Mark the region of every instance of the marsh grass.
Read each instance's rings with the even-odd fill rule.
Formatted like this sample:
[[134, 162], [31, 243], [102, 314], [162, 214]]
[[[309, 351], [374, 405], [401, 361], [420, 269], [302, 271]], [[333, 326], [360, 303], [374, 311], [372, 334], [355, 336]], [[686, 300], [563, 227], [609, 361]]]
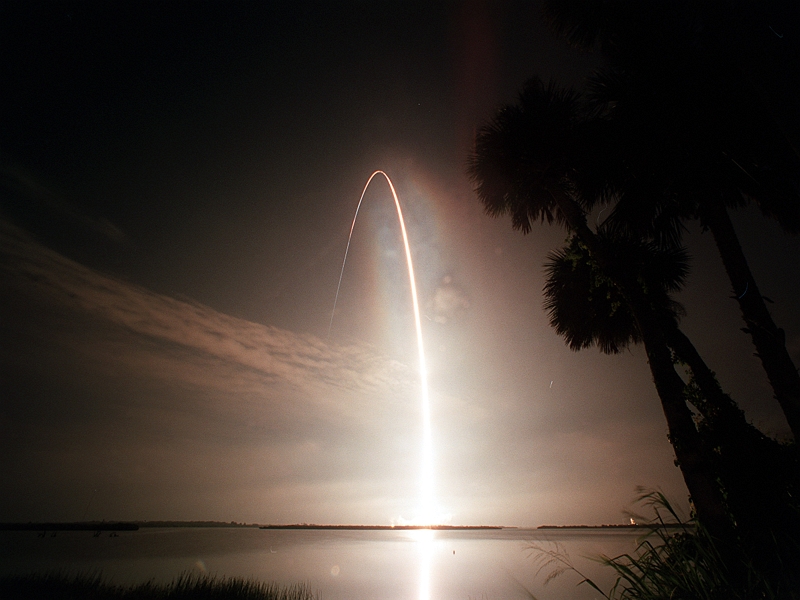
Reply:
[[544, 575], [544, 584], [569, 572], [581, 577], [577, 585], [588, 585], [608, 600], [800, 600], [800, 591], [794, 586], [794, 573], [796, 566], [782, 565], [768, 577], [753, 564], [746, 555], [735, 548], [720, 549], [704, 528], [692, 520], [687, 522], [681, 520], [667, 498], [661, 492], [649, 492], [638, 499], [655, 512], [655, 518], [649, 526], [651, 530], [640, 538], [635, 551], [614, 557], [600, 556], [596, 560], [614, 571], [616, 578], [611, 588], [606, 592], [576, 568], [564, 548], [556, 544], [548, 548], [536, 543], [529, 546], [537, 569], [537, 576]]
[[170, 584], [157, 584], [152, 581], [127, 587], [107, 582], [100, 574], [72, 574], [53, 572], [55, 573], [0, 577], [0, 597], [4, 600], [214, 600], [317, 600], [317, 595], [311, 592], [306, 584], [286, 586], [239, 578], [220, 578], [188, 574], [183, 574]]

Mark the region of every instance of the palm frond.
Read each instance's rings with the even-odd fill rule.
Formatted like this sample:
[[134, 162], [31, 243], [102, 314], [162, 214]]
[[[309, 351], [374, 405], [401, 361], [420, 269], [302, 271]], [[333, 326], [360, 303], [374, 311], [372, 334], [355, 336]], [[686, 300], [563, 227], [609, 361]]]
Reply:
[[570, 348], [576, 351], [597, 345], [602, 352], [608, 354], [619, 353], [629, 345], [641, 341], [641, 334], [624, 298], [613, 282], [602, 274], [585, 249], [574, 240], [567, 248], [551, 253], [545, 266], [546, 279], [544, 308], [548, 314], [551, 326], [564, 338]]
[[[640, 342], [642, 338], [625, 290], [620, 287], [619, 278], [600, 267], [585, 247], [574, 236], [568, 246], [550, 254], [545, 267], [544, 308], [548, 314], [551, 325], [571, 349], [576, 351], [596, 345], [603, 352], [609, 354], [620, 352], [629, 345]], [[664, 323], [674, 323], [683, 313], [683, 307], [671, 298], [670, 294], [682, 288], [689, 270], [688, 256], [683, 248], [659, 248], [656, 244], [623, 237], [613, 237], [600, 233], [597, 240], [604, 249], [605, 257], [614, 273], [625, 273], [626, 280], [635, 280], [650, 305], [649, 309]]]
[[559, 89], [554, 83], [545, 84], [538, 78], [533, 78], [526, 83], [516, 104], [503, 106], [491, 121], [480, 129], [476, 136], [474, 150], [469, 160], [467, 171], [475, 186], [475, 190], [487, 213], [491, 216], [510, 215], [514, 228], [527, 233], [536, 221], [563, 224], [567, 223], [567, 217], [558, 209], [557, 195], [572, 195], [573, 187], [570, 181], [570, 173], [577, 153], [576, 124], [580, 118], [580, 95], [571, 89]]

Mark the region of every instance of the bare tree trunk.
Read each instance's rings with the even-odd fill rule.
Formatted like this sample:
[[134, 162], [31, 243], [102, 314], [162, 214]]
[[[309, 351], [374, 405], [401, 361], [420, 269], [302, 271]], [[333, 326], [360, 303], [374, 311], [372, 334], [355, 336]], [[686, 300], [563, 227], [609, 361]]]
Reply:
[[726, 208], [721, 201], [712, 201], [706, 204], [705, 217], [719, 251], [749, 333], [757, 350], [757, 355], [761, 362], [795, 439], [800, 441], [800, 375], [785, 346], [785, 332], [776, 326], [767, 308], [750, 270]]

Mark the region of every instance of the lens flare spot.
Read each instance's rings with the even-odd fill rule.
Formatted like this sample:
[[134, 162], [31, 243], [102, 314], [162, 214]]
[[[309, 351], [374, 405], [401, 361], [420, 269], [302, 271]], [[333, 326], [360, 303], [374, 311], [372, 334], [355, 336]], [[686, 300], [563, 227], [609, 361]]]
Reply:
[[331, 575], [335, 577], [339, 575], [340, 571], [340, 567], [338, 565], [334, 565], [331, 569], [330, 571]]

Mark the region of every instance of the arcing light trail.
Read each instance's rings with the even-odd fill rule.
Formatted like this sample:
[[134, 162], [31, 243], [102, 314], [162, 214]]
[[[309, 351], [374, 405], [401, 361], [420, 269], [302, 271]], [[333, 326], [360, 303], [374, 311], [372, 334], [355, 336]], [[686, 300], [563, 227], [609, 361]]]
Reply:
[[369, 178], [361, 194], [350, 229], [328, 330], [329, 337], [332, 325], [348, 252], [358, 214], [367, 190], [372, 180], [378, 175], [383, 175], [389, 186], [393, 197], [402, 233], [409, 276], [415, 324], [420, 371], [423, 432], [420, 499], [421, 503], [420, 511], [415, 520], [418, 524], [425, 525], [434, 524], [435, 515], [433, 477], [432, 435], [431, 428], [429, 395], [427, 379], [427, 370], [424, 349], [419, 306], [412, 259], [406, 228], [398, 196], [392, 182], [386, 173], [377, 169]]

